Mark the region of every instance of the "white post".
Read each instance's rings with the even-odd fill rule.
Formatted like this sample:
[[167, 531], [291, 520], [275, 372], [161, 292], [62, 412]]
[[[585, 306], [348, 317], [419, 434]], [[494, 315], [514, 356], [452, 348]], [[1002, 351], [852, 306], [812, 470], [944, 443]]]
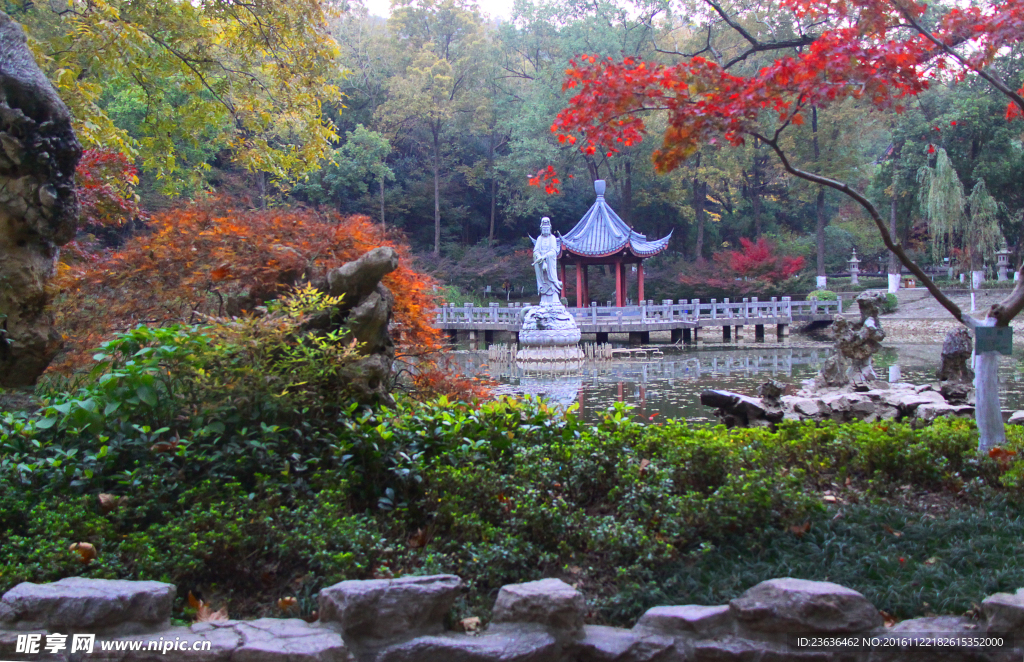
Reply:
[[982, 269], [978, 271], [972, 271], [972, 289], [980, 289], [981, 285], [984, 280], [985, 273]]
[[[975, 415], [979, 436], [979, 450], [985, 452], [995, 447], [1004, 445], [1006, 441], [998, 390], [998, 375], [999, 353], [995, 351], [977, 352], [976, 346], [974, 367], [975, 373]], [[979, 322], [978, 326], [992, 327], [996, 322], [995, 318], [987, 318]]]
[[827, 285], [827, 276], [816, 276], [816, 288], [820, 290], [826, 289]]
[[971, 312], [976, 312], [976, 293], [972, 291], [970, 297], [971, 295]]
[[900, 283], [900, 274], [896, 273], [888, 273], [888, 293], [897, 293], [899, 289]]

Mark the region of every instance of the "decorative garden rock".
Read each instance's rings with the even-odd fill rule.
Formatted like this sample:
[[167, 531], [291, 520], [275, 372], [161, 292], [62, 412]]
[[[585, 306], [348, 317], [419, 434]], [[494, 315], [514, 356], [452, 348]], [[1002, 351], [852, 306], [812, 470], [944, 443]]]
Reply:
[[0, 622], [5, 627], [24, 630], [40, 628], [81, 631], [102, 630], [128, 623], [137, 623], [150, 628], [168, 624], [176, 590], [173, 585], [159, 582], [95, 579], [72, 577], [48, 584], [21, 583], [3, 595], [0, 601]]
[[972, 383], [974, 378], [974, 371], [968, 366], [973, 350], [973, 340], [970, 334], [966, 329], [961, 327], [951, 331], [947, 334], [944, 340], [941, 353], [941, 365], [937, 374], [939, 380], [943, 382], [956, 382], [968, 384]]
[[411, 576], [394, 579], [344, 581], [321, 590], [319, 598], [320, 621], [338, 624], [346, 637], [357, 639], [383, 639], [441, 632], [444, 617], [451, 608], [462, 586], [461, 578], [453, 575], [433, 575], [429, 576]]
[[829, 582], [821, 582], [790, 578], [764, 581], [730, 602], [731, 613], [742, 629], [764, 633], [855, 633], [869, 631], [882, 625], [883, 621], [877, 609], [861, 594], [851, 589]]
[[833, 332], [835, 339], [835, 355], [827, 361], [817, 380], [818, 387], [834, 387], [849, 384], [871, 384], [877, 380], [873, 367], [872, 357], [881, 349], [881, 341], [886, 337], [879, 321], [879, 314], [885, 300], [884, 294], [879, 292], [864, 292], [856, 298], [861, 318], [858, 322], [850, 323], [841, 315], [837, 315], [833, 324]]
[[[579, 592], [555, 578], [502, 588], [491, 627], [468, 634], [443, 631], [441, 622], [462, 582], [457, 576], [439, 576], [344, 582], [321, 591], [321, 621], [310, 623], [294, 618], [200, 622], [187, 627], [127, 619], [163, 617], [167, 612], [159, 598], [159, 608], [121, 609], [112, 621], [121, 623], [115, 628], [98, 631], [93, 653], [22, 654], [15, 651], [18, 636], [76, 632], [66, 627], [67, 618], [33, 629], [30, 611], [12, 609], [33, 585], [21, 585], [0, 598], [4, 616], [0, 623], [0, 659], [117, 662], [402, 662], [1008, 662], [1024, 659], [1024, 648], [1015, 640], [1015, 648], [989, 649], [881, 646], [814, 649], [795, 641], [796, 635], [864, 636], [898, 645], [898, 637], [1019, 635], [1024, 629], [1024, 592], [993, 595], [982, 603], [983, 621], [950, 615], [915, 619], [883, 629], [878, 612], [859, 593], [831, 583], [785, 578], [760, 583], [726, 606], [670, 606], [650, 608], [632, 629], [581, 624], [585, 608]], [[81, 600], [83, 585], [102, 586], [105, 595], [138, 596], [151, 596], [154, 582], [74, 579], [41, 586], [51, 613], [73, 613]], [[141, 644], [142, 650], [103, 650], [105, 642]]]
[[18, 24], [0, 11], [0, 284], [0, 387], [31, 386], [61, 347], [61, 339], [54, 329], [52, 314], [46, 309], [49, 299], [46, 284], [54, 269], [59, 247], [72, 239], [77, 229], [78, 211], [74, 174], [82, 150], [72, 130], [70, 114], [36, 63], [26, 44], [26, 36]]
[[546, 579], [537, 581], [503, 586], [499, 592], [493, 611], [493, 623], [534, 623], [543, 625], [573, 637], [582, 636], [586, 606], [582, 594], [571, 586], [557, 579]]

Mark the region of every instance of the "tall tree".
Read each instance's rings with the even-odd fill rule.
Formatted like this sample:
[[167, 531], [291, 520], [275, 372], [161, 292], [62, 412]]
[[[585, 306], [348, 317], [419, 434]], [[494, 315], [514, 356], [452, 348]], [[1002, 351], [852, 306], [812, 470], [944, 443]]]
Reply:
[[441, 231], [440, 188], [445, 133], [452, 129], [457, 120], [464, 120], [477, 109], [473, 95], [478, 82], [476, 76], [483, 43], [480, 19], [475, 5], [458, 0], [399, 0], [393, 4], [393, 13], [389, 28], [402, 48], [412, 54], [404, 72], [390, 81], [387, 100], [378, 110], [378, 119], [392, 131], [419, 131], [423, 136], [420, 140], [430, 152], [434, 199], [434, 256], [440, 255]]
[[[332, 96], [334, 88], [328, 82], [337, 48], [327, 31], [328, 9], [321, 0], [266, 0], [257, 4], [235, 0], [189, 2], [181, 0], [70, 0], [56, 3], [18, 2], [12, 17], [22, 23], [35, 41], [36, 55], [73, 113], [76, 131], [85, 146], [111, 149], [135, 156], [172, 191], [181, 180], [194, 180], [200, 175], [181, 161], [182, 146], [212, 139], [229, 145], [235, 161], [253, 173], [268, 173], [275, 181], [292, 182], [313, 168], [336, 137], [333, 126], [322, 117], [322, 98]], [[145, 113], [136, 139], [113, 122], [102, 101], [108, 81], [116, 81], [145, 99]]]

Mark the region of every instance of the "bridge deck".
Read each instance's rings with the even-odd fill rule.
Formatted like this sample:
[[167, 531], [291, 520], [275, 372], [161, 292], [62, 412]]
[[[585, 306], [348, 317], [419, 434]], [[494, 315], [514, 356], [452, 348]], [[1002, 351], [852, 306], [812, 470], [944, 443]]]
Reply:
[[[797, 322], [831, 321], [836, 313], [842, 313], [842, 301], [793, 301], [788, 297], [763, 301], [753, 298], [734, 302], [729, 300], [701, 303], [697, 301], [673, 303], [669, 301], [624, 307], [594, 306], [586, 308], [566, 308], [574, 317], [582, 333], [626, 333], [754, 325], [787, 325]], [[457, 331], [492, 331], [517, 332], [521, 329], [522, 314], [527, 308], [519, 306], [503, 306], [495, 303], [487, 307], [449, 305], [435, 310], [434, 326], [442, 330]]]

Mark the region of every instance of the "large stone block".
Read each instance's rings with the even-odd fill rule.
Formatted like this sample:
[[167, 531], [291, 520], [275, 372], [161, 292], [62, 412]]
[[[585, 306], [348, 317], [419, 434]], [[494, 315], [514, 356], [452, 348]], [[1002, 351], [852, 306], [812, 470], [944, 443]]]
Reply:
[[987, 631], [995, 633], [1013, 633], [1019, 636], [1024, 636], [1024, 589], [1018, 589], [1017, 593], [997, 593], [985, 599], [982, 603], [982, 609], [987, 621]]
[[340, 634], [332, 630], [309, 624], [300, 619], [280, 619], [264, 618], [252, 621], [235, 622], [230, 626], [242, 639], [241, 644], [231, 657], [232, 662], [351, 662], [354, 658], [346, 648]]
[[319, 597], [319, 611], [321, 621], [340, 625], [346, 637], [381, 639], [442, 631], [444, 617], [451, 608], [462, 585], [461, 579], [453, 575], [434, 575], [430, 576], [411, 576], [388, 580], [344, 581], [322, 590]]
[[[78, 658], [92, 662], [166, 662], [170, 660], [189, 662], [228, 662], [242, 643], [243, 637], [231, 627], [233, 621], [220, 623], [221, 627], [216, 627], [209, 623], [201, 623], [188, 627], [175, 627], [144, 635], [130, 635], [99, 638], [95, 643], [93, 652]], [[107, 642], [108, 650], [104, 650], [103, 642]]]
[[980, 624], [965, 617], [951, 616], [939, 616], [914, 619], [903, 621], [877, 635], [881, 643], [871, 647], [868, 662], [988, 662], [996, 649], [992, 648], [976, 648], [948, 645], [939, 646], [927, 645], [908, 645], [911, 641], [918, 640], [930, 641], [939, 637], [948, 641], [957, 637], [970, 638], [980, 638], [985, 636], [984, 628]]
[[555, 662], [561, 659], [561, 647], [553, 636], [539, 628], [525, 628], [520, 629], [474, 636], [452, 634], [422, 637], [385, 649], [376, 657], [376, 662]]
[[637, 622], [635, 629], [651, 631], [676, 636], [696, 636], [710, 638], [730, 633], [733, 628], [733, 617], [729, 605], [712, 606], [685, 605], [681, 606], [661, 606], [650, 609]]
[[136, 623], [146, 627], [153, 627], [168, 623], [176, 590], [173, 585], [159, 582], [95, 579], [72, 577], [48, 584], [21, 583], [3, 595], [0, 601], [0, 623], [9, 628], [22, 629], [46, 628], [52, 631], [100, 631], [127, 623]]
[[674, 640], [670, 637], [635, 629], [629, 630], [605, 626], [585, 626], [585, 637], [577, 644], [571, 658], [578, 662], [668, 662], [672, 660], [683, 660], [682, 655], [674, 649]]
[[492, 619], [494, 623], [536, 623], [565, 633], [570, 636], [582, 636], [586, 605], [582, 594], [572, 587], [558, 579], [549, 578], [544, 580], [503, 586], [500, 591], [494, 607]]
[[731, 613], [743, 629], [760, 633], [852, 633], [869, 631], [882, 625], [883, 621], [876, 608], [861, 594], [851, 589], [829, 582], [820, 582], [791, 578], [782, 578], [762, 582], [730, 602]]

